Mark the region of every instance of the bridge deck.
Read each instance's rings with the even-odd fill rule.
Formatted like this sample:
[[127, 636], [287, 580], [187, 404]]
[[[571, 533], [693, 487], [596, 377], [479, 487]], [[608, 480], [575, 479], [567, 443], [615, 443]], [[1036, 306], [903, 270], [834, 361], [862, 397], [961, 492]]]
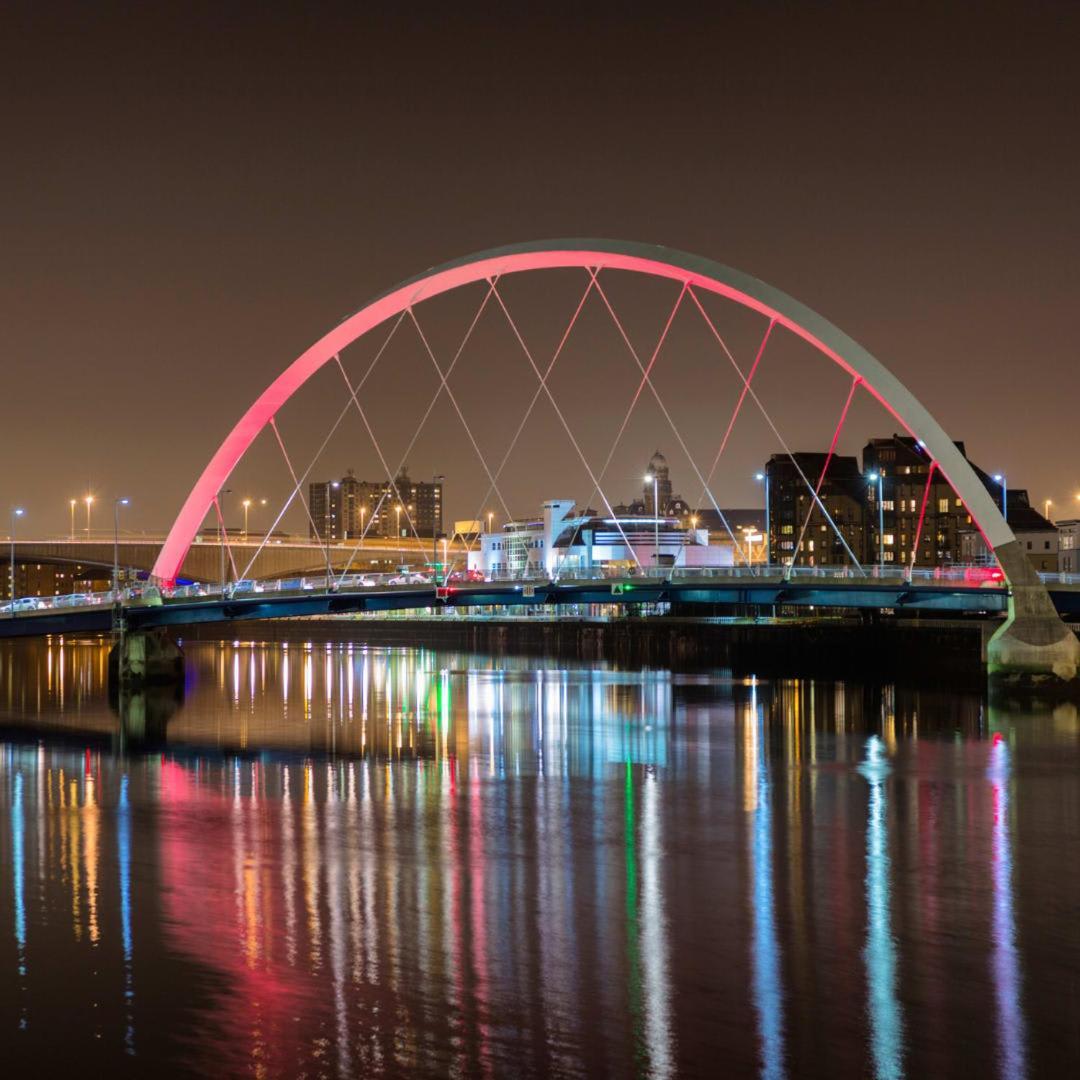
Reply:
[[[924, 611], [997, 615], [1007, 610], [1008, 592], [996, 583], [977, 585], [938, 580], [908, 581], [901, 577], [856, 576], [850, 573], [760, 573], [734, 572], [678, 573], [668, 577], [592, 577], [575, 579], [462, 582], [439, 588], [428, 581], [409, 584], [355, 574], [336, 587], [323, 579], [265, 583], [245, 582], [230, 595], [202, 588], [178, 589], [162, 601], [150, 604], [130, 599], [123, 604], [125, 623], [132, 629], [213, 622], [452, 607], [630, 604], [664, 602], [703, 607], [774, 607]], [[0, 637], [13, 637], [106, 632], [113, 622], [112, 594], [101, 594], [90, 602], [73, 606], [62, 603], [71, 598], [52, 598], [49, 607], [0, 617]], [[1051, 591], [1063, 614], [1080, 614], [1080, 589]]]

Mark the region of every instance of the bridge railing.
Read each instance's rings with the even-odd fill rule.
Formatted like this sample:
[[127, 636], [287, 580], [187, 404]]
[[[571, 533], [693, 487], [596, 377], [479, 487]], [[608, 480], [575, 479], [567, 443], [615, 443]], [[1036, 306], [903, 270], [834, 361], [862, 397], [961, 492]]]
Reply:
[[[13, 613], [11, 602], [0, 604], [0, 615], [8, 616], [39, 611], [58, 611], [109, 606], [118, 603], [128, 606], [219, 598], [250, 598], [262, 594], [302, 594], [310, 592], [348, 592], [448, 584], [452, 587], [490, 583], [525, 586], [551, 582], [566, 585], [587, 581], [742, 582], [806, 584], [812, 582], [857, 586], [877, 583], [1002, 588], [1002, 574], [996, 568], [965, 566], [911, 569], [897, 566], [845, 567], [794, 567], [774, 565], [714, 567], [649, 567], [631, 572], [624, 568], [599, 567], [567, 569], [553, 580], [540, 568], [522, 572], [498, 572], [482, 578], [474, 572], [458, 572], [434, 582], [431, 571], [415, 570], [380, 573], [358, 572], [341, 577], [325, 575], [266, 580], [247, 579], [222, 585], [218, 583], [165, 587], [143, 582], [117, 591], [16, 598]], [[1041, 572], [1038, 577], [1049, 587], [1080, 587], [1080, 574]]]

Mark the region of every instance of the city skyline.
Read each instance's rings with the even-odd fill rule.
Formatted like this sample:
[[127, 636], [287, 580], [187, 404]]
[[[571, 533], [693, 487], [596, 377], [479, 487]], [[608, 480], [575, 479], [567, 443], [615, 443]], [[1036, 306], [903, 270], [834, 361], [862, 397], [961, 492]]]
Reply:
[[[9, 167], [0, 183], [8, 309], [0, 334], [9, 409], [4, 437], [22, 464], [0, 484], [0, 497], [62, 533], [70, 498], [134, 496], [127, 519], [135, 529], [171, 521], [208, 454], [262, 387], [321, 333], [372, 295], [427, 266], [492, 244], [532, 237], [599, 234], [665, 242], [744, 268], [812, 304], [880, 356], [989, 467], [1023, 477], [1035, 503], [1067, 504], [1079, 482], [1069, 457], [1044, 453], [1045, 432], [1068, 429], [1075, 363], [1068, 304], [1077, 221], [1075, 146], [1054, 134], [1068, 124], [1076, 77], [1054, 17], [1025, 22], [1026, 48], [1041, 54], [1040, 66], [1001, 65], [981, 40], [1011, 34], [1011, 18], [984, 12], [977, 43], [960, 13], [865, 22], [787, 8], [779, 18], [748, 10], [670, 22], [661, 35], [629, 22], [614, 36], [603, 19], [581, 18], [570, 36], [544, 17], [522, 17], [475, 30], [448, 59], [436, 40], [405, 20], [332, 18], [317, 29], [294, 16], [243, 27], [219, 13], [198, 8], [180, 17], [162, 11], [127, 21], [103, 11], [78, 13], [64, 34], [47, 12], [9, 12]], [[593, 355], [582, 393], [603, 393], [621, 363], [616, 344], [589, 329], [583, 350]], [[852, 43], [876, 24], [912, 46], [870, 63]], [[760, 453], [746, 453], [722, 502], [746, 504]], [[507, 341], [484, 342], [468, 401], [480, 396]], [[703, 28], [746, 43], [718, 71], [708, 58]], [[432, 158], [501, 182], [430, 184]], [[647, 57], [655, 93], [626, 110], [635, 67]], [[457, 329], [453, 319], [435, 311], [428, 328], [442, 355]], [[559, 80], [549, 80], [540, 60], [557, 45], [565, 60]], [[448, 105], [455, 117], [492, 117], [499, 140], [482, 124], [436, 122]], [[588, 58], [626, 58], [597, 86]], [[402, 418], [391, 386], [380, 399], [384, 424]], [[813, 412], [833, 408], [825, 389], [803, 388]], [[64, 424], [43, 422], [45, 404], [66, 406]], [[700, 135], [705, 125], [726, 154], [710, 156]], [[634, 331], [654, 336], [655, 317], [642, 318]], [[537, 45], [526, 54], [515, 46], [524, 33]], [[655, 443], [665, 427], [655, 422], [644, 440]], [[295, 434], [317, 441], [300, 416]], [[41, 395], [43, 370], [56, 392]]]

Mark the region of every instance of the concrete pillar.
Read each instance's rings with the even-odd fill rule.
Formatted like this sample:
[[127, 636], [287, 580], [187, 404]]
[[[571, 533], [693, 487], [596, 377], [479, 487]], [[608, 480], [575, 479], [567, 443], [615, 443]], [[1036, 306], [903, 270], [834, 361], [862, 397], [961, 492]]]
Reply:
[[1046, 588], [1037, 575], [1019, 541], [1015, 540], [993, 549], [1010, 584], [1009, 614], [1005, 622], [994, 634], [987, 646], [988, 671], [991, 677], [1022, 683], [1067, 682], [1077, 680], [1080, 669], [1080, 640], [1063, 622], [1054, 607]]
[[163, 627], [125, 633], [112, 647], [109, 657], [109, 676], [111, 685], [121, 690], [134, 689], [150, 685], [183, 684], [184, 660], [182, 650], [167, 634]]

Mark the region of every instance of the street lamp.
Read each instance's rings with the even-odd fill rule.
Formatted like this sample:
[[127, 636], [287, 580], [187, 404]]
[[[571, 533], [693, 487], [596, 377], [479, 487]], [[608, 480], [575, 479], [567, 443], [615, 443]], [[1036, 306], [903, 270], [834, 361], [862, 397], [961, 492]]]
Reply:
[[660, 562], [659, 557], [659, 518], [658, 495], [658, 476], [656, 472], [651, 472], [646, 474], [644, 478], [647, 484], [651, 480], [653, 485], [654, 547], [653, 561], [655, 566], [659, 567]]
[[[488, 523], [488, 531], [489, 535], [492, 531], [494, 511], [489, 511], [487, 515]], [[1080, 496], [1077, 497], [1080, 498]]]
[[879, 537], [879, 566], [883, 571], [884, 565], [884, 517], [883, 494], [883, 471], [869, 473], [867, 479], [872, 483], [876, 482], [877, 486], [878, 519]]
[[1050, 522], [1050, 508], [1053, 504], [1051, 499], [1048, 498], [1044, 500], [1044, 517]]
[[771, 546], [769, 492], [769, 478], [767, 473], [758, 472], [755, 476], [755, 480], [760, 483], [764, 482], [764, 505], [765, 509], [764, 520], [764, 560], [766, 568], [771, 564]]
[[119, 551], [118, 547], [119, 533], [119, 512], [121, 506], [127, 506], [130, 500], [124, 497], [114, 500], [114, 545], [113, 590], [113, 603], [119, 603]]
[[399, 564], [403, 558], [401, 540], [400, 518], [402, 507], [400, 503], [398, 503], [395, 508], [396, 520], [396, 528], [397, 544], [399, 556]]
[[10, 602], [9, 609], [12, 617], [16, 616], [15, 602], [16, 598], [15, 553], [15, 528], [18, 518], [24, 515], [24, 508], [12, 508], [11, 513], [10, 548]]
[[87, 514], [87, 526], [86, 524], [87, 539], [89, 542], [91, 527], [91, 507], [94, 501], [94, 496], [91, 494], [87, 494], [84, 498]]
[[69, 500], [70, 516], [70, 541], [74, 542], [75, 536], [75, 511], [78, 500], [73, 498]]
[[221, 495], [232, 493], [232, 489], [221, 488], [218, 493], [218, 497], [215, 502], [218, 520], [217, 531], [220, 556], [221, 588], [221, 594], [224, 598], [226, 588], [227, 576], [224, 520], [221, 508]]
[[244, 538], [246, 542], [248, 537], [249, 515], [249, 510], [253, 500], [249, 498], [245, 498], [242, 502], [242, 506], [244, 511]]
[[360, 518], [360, 533], [359, 546], [363, 547], [365, 533], [364, 530], [364, 523], [366, 512], [366, 507], [362, 504], [359, 510]]
[[993, 479], [1001, 485], [1002, 491], [1001, 499], [1003, 516], [1006, 522], [1008, 520], [1007, 497], [1007, 477], [1003, 474], [994, 474]]
[[[441, 503], [441, 486], [445, 479], [444, 474], [437, 474], [433, 476], [432, 489], [432, 523], [433, 545], [433, 581], [437, 580], [438, 572], [437, 539], [442, 522]], [[436, 492], [440, 494], [436, 504]]]

